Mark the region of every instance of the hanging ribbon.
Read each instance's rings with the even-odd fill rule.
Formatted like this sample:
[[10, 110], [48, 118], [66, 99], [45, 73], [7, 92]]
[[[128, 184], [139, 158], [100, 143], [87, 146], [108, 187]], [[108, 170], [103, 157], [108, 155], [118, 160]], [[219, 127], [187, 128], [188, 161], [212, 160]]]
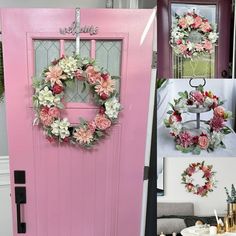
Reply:
[[80, 8], [76, 8], [76, 54], [79, 54], [80, 52]]

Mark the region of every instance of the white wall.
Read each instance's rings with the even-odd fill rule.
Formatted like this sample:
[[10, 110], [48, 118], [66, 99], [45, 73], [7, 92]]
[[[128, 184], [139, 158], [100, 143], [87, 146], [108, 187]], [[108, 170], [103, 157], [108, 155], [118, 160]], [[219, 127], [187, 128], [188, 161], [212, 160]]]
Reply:
[[9, 168], [9, 162], [8, 157], [0, 156], [0, 235], [3, 236], [12, 236], [12, 221], [11, 206], [10, 191], [10, 187]]
[[[226, 204], [226, 196], [224, 188], [225, 186], [231, 188], [232, 183], [236, 184], [236, 158], [200, 158], [196, 157], [190, 158], [172, 158], [165, 158], [165, 171], [164, 176], [165, 196], [156, 198], [158, 202], [194, 202], [195, 215], [214, 215], [213, 210], [216, 209], [219, 214], [225, 214], [227, 205]], [[218, 180], [217, 187], [213, 192], [209, 193], [208, 197], [201, 197], [187, 192], [183, 184], [181, 184], [181, 175], [183, 171], [187, 168], [190, 163], [202, 161], [205, 160], [205, 164], [213, 165], [213, 169], [217, 172], [216, 175], [216, 180]]]

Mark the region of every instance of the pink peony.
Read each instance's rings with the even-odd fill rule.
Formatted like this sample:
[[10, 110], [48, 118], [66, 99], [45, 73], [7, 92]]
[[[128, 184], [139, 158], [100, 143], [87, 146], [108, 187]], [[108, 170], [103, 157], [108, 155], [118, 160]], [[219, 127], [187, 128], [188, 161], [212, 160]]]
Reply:
[[184, 17], [183, 17], [179, 19], [179, 23], [178, 23], [180, 27], [184, 29], [185, 28], [187, 28], [188, 24], [187, 23], [187, 19]]
[[193, 27], [195, 28], [199, 28], [202, 23], [203, 22], [201, 17], [199, 16], [198, 16], [194, 18], [194, 22]]
[[200, 28], [204, 33], [212, 31], [212, 28], [210, 24], [208, 23], [210, 22], [205, 21], [207, 22], [205, 22], [202, 24], [201, 24]]
[[101, 130], [104, 130], [110, 127], [111, 126], [111, 122], [108, 118], [107, 119], [105, 114], [102, 114], [104, 115], [99, 114], [97, 116], [96, 114], [95, 121], [96, 127]]
[[60, 110], [56, 107], [53, 107], [49, 108], [48, 114], [54, 118], [58, 118], [60, 115]]
[[43, 107], [40, 111], [39, 116], [41, 121], [43, 125], [48, 126], [52, 124], [54, 119], [50, 114], [49, 116], [49, 108], [47, 107]]
[[207, 136], [199, 136], [198, 140], [198, 144], [201, 149], [207, 149], [209, 145], [209, 140]]
[[197, 103], [201, 105], [201, 103], [202, 105], [204, 101], [204, 97], [203, 94], [199, 91], [195, 90], [197, 91], [192, 91], [191, 94], [193, 98]]
[[217, 106], [219, 107], [214, 108], [214, 115], [220, 117], [224, 118], [225, 110], [222, 106]]
[[203, 45], [204, 48], [209, 51], [212, 51], [213, 47], [212, 43], [210, 41], [206, 40], [205, 41]]
[[88, 81], [90, 84], [94, 84], [98, 81], [101, 80], [101, 74], [99, 72], [95, 71], [94, 67], [92, 66], [88, 66], [86, 70], [87, 76], [88, 77]]
[[219, 132], [224, 126], [224, 119], [222, 117], [218, 116], [213, 115], [215, 116], [210, 120], [209, 124], [213, 131]]
[[190, 133], [186, 131], [185, 131], [181, 133], [180, 132], [179, 137], [180, 145], [185, 148], [186, 148], [192, 145], [192, 137]]

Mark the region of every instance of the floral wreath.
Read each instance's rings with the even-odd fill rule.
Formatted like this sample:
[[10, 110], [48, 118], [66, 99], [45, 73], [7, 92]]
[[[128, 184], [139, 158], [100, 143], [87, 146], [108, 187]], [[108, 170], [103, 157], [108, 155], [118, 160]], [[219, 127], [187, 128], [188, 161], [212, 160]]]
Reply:
[[[217, 182], [214, 177], [215, 177], [216, 172], [212, 171], [213, 166], [211, 165], [205, 165], [204, 162], [201, 163], [197, 162], [199, 163], [195, 163], [189, 164], [188, 168], [181, 174], [182, 178], [182, 184], [184, 184], [187, 191], [194, 194], [199, 195], [202, 197], [207, 196], [209, 192], [213, 192], [213, 189], [216, 188], [216, 184]], [[202, 186], [193, 183], [194, 181], [193, 175], [199, 172], [203, 172], [203, 176], [201, 177], [205, 180], [205, 184]]]
[[195, 11], [185, 13], [181, 16], [177, 14], [175, 15], [175, 19], [172, 26], [171, 33], [170, 44], [176, 54], [182, 56], [186, 58], [191, 58], [195, 56], [198, 56], [202, 54], [211, 54], [216, 44], [218, 38], [218, 34], [216, 31], [216, 25], [210, 24], [206, 18], [195, 13]]
[[[95, 60], [87, 58], [81, 58], [79, 55], [69, 56], [70, 57], [63, 56], [57, 60], [54, 60], [50, 66], [44, 70], [43, 74], [44, 80], [35, 79], [33, 85], [35, 91], [33, 97], [33, 104], [35, 112], [35, 117], [34, 124], [42, 127], [45, 135], [50, 142], [60, 142], [76, 144], [86, 148], [90, 148], [100, 139], [107, 134], [107, 130], [115, 123], [121, 110], [121, 106], [117, 98], [119, 94], [115, 87], [115, 82], [108, 72], [95, 65]], [[77, 80], [84, 82], [84, 88], [88, 86], [92, 95], [94, 103], [99, 107], [99, 111], [93, 120], [88, 121], [81, 118], [79, 123], [76, 127], [71, 125], [67, 118], [61, 118], [61, 112], [64, 108], [63, 101], [65, 88]]]
[[[166, 113], [170, 116], [164, 120], [165, 126], [171, 130], [170, 133], [174, 139], [176, 143], [176, 149], [184, 153], [192, 152], [194, 154], [200, 154], [202, 150], [213, 151], [219, 147], [226, 148], [225, 144], [223, 142], [224, 136], [232, 132], [230, 128], [224, 123], [233, 116], [231, 111], [226, 111], [223, 106], [224, 102], [210, 91], [204, 91], [203, 86], [200, 85], [193, 91], [189, 93], [187, 91], [183, 92], [178, 92], [180, 98], [174, 99], [174, 104], [170, 103], [171, 109]], [[207, 129], [202, 129], [200, 135], [195, 135], [183, 125], [182, 120], [182, 113], [188, 113], [190, 109], [195, 109], [197, 108], [203, 109], [207, 111], [213, 110], [213, 117], [207, 121], [202, 121], [207, 125]]]

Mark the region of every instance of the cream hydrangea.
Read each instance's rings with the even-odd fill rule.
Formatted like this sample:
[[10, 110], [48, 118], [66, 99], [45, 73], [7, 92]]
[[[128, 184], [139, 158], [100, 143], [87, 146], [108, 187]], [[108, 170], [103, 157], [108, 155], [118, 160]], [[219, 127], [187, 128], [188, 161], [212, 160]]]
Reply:
[[210, 144], [215, 148], [217, 148], [221, 143], [225, 136], [223, 133], [214, 131], [213, 132], [211, 136]]
[[182, 128], [182, 126], [180, 122], [174, 122], [174, 123], [170, 125], [171, 130], [171, 134], [172, 133], [176, 136], [179, 134]]
[[70, 136], [70, 133], [68, 129], [70, 125], [70, 123], [69, 123], [67, 118], [62, 119], [64, 120], [55, 120], [51, 126], [52, 130], [52, 134], [54, 134], [56, 136], [61, 137], [59, 138], [64, 139], [66, 137]]
[[48, 87], [45, 87], [44, 89], [40, 91], [38, 96], [39, 104], [41, 105], [50, 107], [50, 106], [54, 105], [54, 98], [55, 98], [51, 90], [50, 91]]
[[114, 97], [110, 99], [105, 102], [105, 107], [106, 109], [105, 114], [111, 119], [116, 119], [118, 116], [119, 112], [121, 108], [121, 106], [117, 99], [117, 98]]
[[74, 73], [77, 69], [78, 68], [77, 63], [78, 61], [74, 58], [70, 56], [71, 57], [66, 57], [59, 61], [59, 65], [63, 71], [64, 72], [70, 77], [72, 78], [72, 77]]

